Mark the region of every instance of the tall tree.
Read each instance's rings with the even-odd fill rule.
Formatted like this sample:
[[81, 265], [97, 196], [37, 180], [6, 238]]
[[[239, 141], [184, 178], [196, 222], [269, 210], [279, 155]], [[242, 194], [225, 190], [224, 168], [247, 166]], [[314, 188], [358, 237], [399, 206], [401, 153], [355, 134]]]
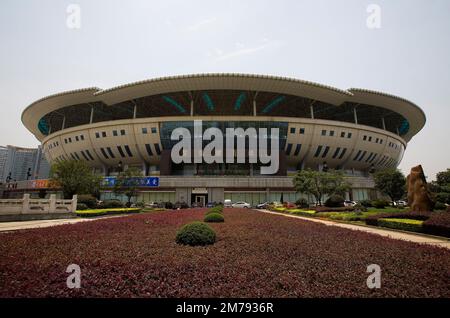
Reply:
[[297, 192], [299, 192], [314, 196], [315, 200], [321, 205], [325, 195], [329, 196], [335, 194], [343, 195], [350, 189], [350, 185], [345, 180], [342, 172], [334, 170], [330, 170], [326, 172], [322, 171], [316, 171], [308, 168], [308, 169], [298, 171], [293, 180], [294, 186]]
[[382, 193], [390, 197], [392, 204], [396, 201], [402, 199], [405, 194], [406, 190], [406, 179], [402, 172], [397, 169], [390, 168], [390, 169], [379, 170], [373, 174], [374, 179], [375, 183], [375, 188], [379, 190]]
[[431, 182], [429, 185], [429, 189], [433, 194], [434, 199], [436, 202], [440, 202], [444, 204], [450, 204], [450, 169], [445, 170], [447, 171], [442, 171], [437, 173], [436, 177], [436, 181]]
[[142, 177], [142, 171], [136, 168], [129, 168], [124, 171], [119, 173], [116, 179], [113, 190], [115, 194], [124, 194], [127, 198], [127, 207], [131, 206], [131, 199], [137, 196], [138, 192], [138, 187], [140, 184], [140, 177]]
[[65, 160], [54, 163], [51, 168], [50, 177], [50, 182], [56, 186], [61, 187], [64, 198], [69, 199], [75, 194], [93, 194], [98, 192], [101, 182], [101, 177], [94, 174], [84, 161], [70, 160]]

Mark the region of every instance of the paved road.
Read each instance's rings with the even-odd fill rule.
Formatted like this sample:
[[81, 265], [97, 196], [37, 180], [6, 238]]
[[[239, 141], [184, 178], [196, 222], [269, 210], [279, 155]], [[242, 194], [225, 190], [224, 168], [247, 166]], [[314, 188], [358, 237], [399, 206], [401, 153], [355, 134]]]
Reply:
[[296, 218], [308, 221], [320, 223], [324, 224], [328, 226], [335, 226], [352, 230], [356, 230], [388, 237], [393, 239], [397, 239], [404, 240], [417, 243], [433, 245], [444, 247], [450, 249], [450, 241], [449, 239], [433, 237], [424, 235], [416, 234], [412, 234], [396, 231], [392, 231], [387, 229], [381, 228], [369, 227], [352, 224], [341, 223], [332, 221], [318, 219], [287, 214], [269, 211], [267, 210], [256, 210], [262, 212], [287, 217]]

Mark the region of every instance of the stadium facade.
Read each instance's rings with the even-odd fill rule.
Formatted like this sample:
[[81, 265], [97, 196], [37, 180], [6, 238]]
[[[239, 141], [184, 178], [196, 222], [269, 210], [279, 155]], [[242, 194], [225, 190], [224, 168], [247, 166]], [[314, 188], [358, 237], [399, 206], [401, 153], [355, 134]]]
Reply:
[[[341, 169], [353, 187], [347, 198], [357, 200], [372, 198], [377, 195], [368, 171], [398, 166], [410, 139], [421, 130], [426, 120], [424, 112], [416, 105], [406, 99], [379, 92], [355, 88], [343, 90], [302, 80], [269, 76], [237, 74], [199, 74], [152, 79], [107, 89], [87, 88], [55, 94], [38, 100], [26, 108], [22, 115], [23, 124], [41, 141], [45, 155], [50, 162], [71, 159], [84, 161], [99, 173], [110, 177], [126, 167], [138, 167], [147, 176], [160, 176], [159, 187], [140, 188], [139, 200], [150, 201], [195, 202], [222, 201], [227, 198], [233, 201], [246, 201], [253, 204], [266, 201], [294, 201], [302, 195], [295, 192], [292, 185], [292, 177], [298, 169]], [[201, 120], [204, 128], [215, 127], [224, 131], [228, 128], [279, 128], [279, 169], [275, 175], [262, 175], [260, 171], [261, 163], [203, 163], [175, 164], [171, 159], [171, 150], [174, 145], [171, 134], [175, 128], [183, 127], [192, 132], [195, 120]], [[113, 195], [105, 190], [104, 199]]]

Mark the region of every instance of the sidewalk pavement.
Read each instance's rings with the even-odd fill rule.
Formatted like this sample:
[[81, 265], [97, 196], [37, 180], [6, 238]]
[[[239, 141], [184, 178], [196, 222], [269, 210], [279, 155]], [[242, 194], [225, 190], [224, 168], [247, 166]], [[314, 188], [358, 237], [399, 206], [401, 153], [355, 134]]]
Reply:
[[65, 219], [43, 220], [20, 221], [10, 222], [0, 222], [0, 232], [28, 229], [49, 227], [59, 225], [68, 224], [72, 224], [82, 222], [93, 221], [101, 219], [117, 217], [125, 215], [114, 215], [110, 216], [106, 216], [89, 218], [75, 218]]
[[335, 226], [352, 230], [356, 230], [388, 237], [392, 239], [406, 240], [407, 241], [423, 244], [433, 245], [442, 247], [450, 249], [450, 240], [445, 238], [440, 238], [417, 234], [411, 234], [403, 232], [397, 231], [393, 231], [388, 229], [371, 227], [337, 222], [309, 217], [305, 217], [269, 211], [267, 210], [258, 209], [256, 210], [265, 213], [273, 214], [281, 216], [294, 218], [301, 219], [307, 221], [321, 223], [328, 226]]

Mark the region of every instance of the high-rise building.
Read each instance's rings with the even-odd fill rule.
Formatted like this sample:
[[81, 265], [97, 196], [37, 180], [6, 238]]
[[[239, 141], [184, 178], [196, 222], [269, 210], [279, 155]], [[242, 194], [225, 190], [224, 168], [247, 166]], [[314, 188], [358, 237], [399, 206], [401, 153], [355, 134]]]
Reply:
[[25, 148], [8, 145], [9, 146], [0, 146], [0, 182], [17, 181], [35, 179], [48, 178], [49, 172], [49, 165], [43, 154], [41, 146], [37, 148]]

